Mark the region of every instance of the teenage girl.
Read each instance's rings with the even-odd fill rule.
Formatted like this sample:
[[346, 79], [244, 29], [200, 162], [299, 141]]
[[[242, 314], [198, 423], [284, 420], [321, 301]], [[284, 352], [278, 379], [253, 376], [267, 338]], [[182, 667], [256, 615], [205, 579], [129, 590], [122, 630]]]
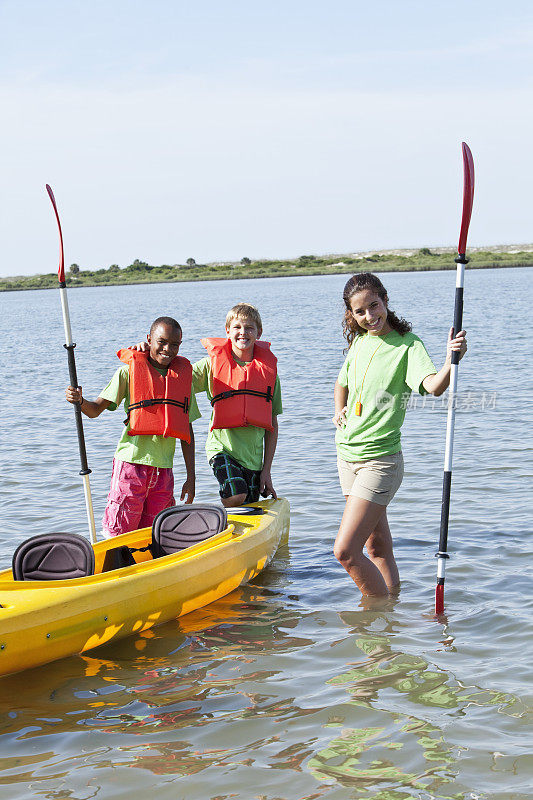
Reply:
[[[336, 438], [339, 477], [346, 504], [334, 547], [334, 554], [365, 596], [385, 596], [399, 586], [399, 575], [393, 553], [392, 540], [387, 518], [386, 507], [400, 486], [403, 476], [403, 463], [400, 432], [411, 391], [439, 396], [449, 387], [451, 351], [458, 351], [461, 359], [467, 349], [465, 332], [449, 332], [446, 361], [438, 373], [421, 340], [411, 332], [411, 325], [389, 309], [387, 292], [379, 279], [371, 273], [360, 273], [349, 279], [343, 290], [345, 309], [343, 331], [349, 346], [347, 357], [340, 371], [334, 390]], [[367, 556], [362, 553], [366, 544]]]

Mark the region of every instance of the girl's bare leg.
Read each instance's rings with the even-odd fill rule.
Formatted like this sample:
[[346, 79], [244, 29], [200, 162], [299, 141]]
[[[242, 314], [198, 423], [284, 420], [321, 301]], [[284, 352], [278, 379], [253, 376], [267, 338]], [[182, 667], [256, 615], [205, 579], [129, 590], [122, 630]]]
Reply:
[[[357, 497], [347, 496], [346, 504], [334, 547], [334, 554], [365, 596], [386, 596], [399, 582], [398, 573], [392, 550], [392, 541], [386, 515], [386, 507]], [[363, 547], [368, 543], [370, 559], [363, 554]]]
[[400, 582], [399, 575], [393, 552], [392, 536], [391, 535], [387, 517], [386, 508], [384, 508], [384, 512], [378, 522], [366, 543], [366, 547], [369, 559], [378, 568], [386, 583], [389, 591], [397, 590]]

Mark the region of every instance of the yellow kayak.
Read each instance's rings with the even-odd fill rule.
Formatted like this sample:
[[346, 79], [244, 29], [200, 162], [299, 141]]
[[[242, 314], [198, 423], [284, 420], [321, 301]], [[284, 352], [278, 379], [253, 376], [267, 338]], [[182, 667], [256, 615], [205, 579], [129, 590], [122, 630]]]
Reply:
[[[154, 557], [148, 548], [152, 541], [152, 528], [145, 528], [94, 544], [94, 574], [62, 580], [15, 580], [12, 570], [0, 571], [0, 675], [12, 673], [95, 648], [112, 640], [135, 634], [200, 608], [222, 597], [253, 578], [271, 561], [282, 538], [289, 534], [289, 502], [282, 498], [258, 501], [241, 514], [228, 511], [226, 527], [203, 541], [171, 554]], [[111, 555], [119, 550], [131, 552], [132, 565], [110, 569]]]

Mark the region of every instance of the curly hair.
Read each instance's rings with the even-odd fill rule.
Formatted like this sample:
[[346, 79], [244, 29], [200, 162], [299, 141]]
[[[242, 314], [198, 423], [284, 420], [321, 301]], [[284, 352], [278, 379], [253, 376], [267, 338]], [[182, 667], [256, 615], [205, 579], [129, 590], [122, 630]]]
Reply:
[[343, 291], [343, 298], [345, 306], [345, 311], [342, 324], [343, 332], [349, 347], [356, 337], [367, 332], [356, 323], [351, 309], [350, 302], [355, 293], [368, 289], [375, 292], [386, 306], [387, 310], [387, 323], [402, 336], [411, 331], [412, 327], [411, 323], [398, 316], [388, 308], [388, 296], [385, 288], [377, 276], [371, 273], [366, 272], [353, 275], [347, 282]]

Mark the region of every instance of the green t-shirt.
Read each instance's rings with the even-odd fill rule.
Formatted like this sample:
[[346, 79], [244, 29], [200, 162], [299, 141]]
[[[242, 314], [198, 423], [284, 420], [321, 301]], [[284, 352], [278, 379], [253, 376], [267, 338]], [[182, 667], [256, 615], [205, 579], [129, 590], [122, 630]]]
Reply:
[[[428, 376], [437, 372], [421, 340], [410, 331], [403, 336], [393, 330], [383, 337], [373, 336], [368, 334], [356, 337], [352, 344], [338, 377], [338, 384], [348, 388], [347, 413], [347, 425], [341, 430], [337, 429], [335, 438], [338, 455], [347, 462], [371, 459], [401, 451], [401, 427], [404, 421], [406, 409], [412, 391], [426, 394], [421, 382]], [[357, 401], [362, 405], [361, 417], [355, 414]]]
[[[172, 437], [137, 435], [129, 436], [129, 422], [124, 428], [115, 453], [115, 457], [122, 461], [153, 466], [159, 468], [172, 468], [176, 443], [176, 439]], [[124, 408], [126, 413], [129, 406], [129, 367], [125, 365], [118, 368], [108, 384], [99, 396], [111, 402], [107, 410], [114, 411], [124, 400]], [[191, 392], [189, 411], [189, 421], [192, 422], [201, 416], [198, 408], [193, 388]], [[162, 376], [166, 374], [167, 369], [156, 369]]]
[[[258, 471], [262, 470], [263, 462], [265, 429], [253, 426], [244, 426], [242, 427], [210, 430], [207, 437], [206, 450], [208, 460], [220, 453], [224, 452], [231, 456], [243, 466], [248, 469]], [[196, 393], [206, 392], [209, 402], [212, 398], [212, 374], [210, 358], [206, 357], [193, 364], [193, 388]], [[276, 376], [272, 402], [272, 414], [277, 416], [282, 413], [281, 389], [278, 376]], [[235, 359], [241, 366], [245, 363]]]

